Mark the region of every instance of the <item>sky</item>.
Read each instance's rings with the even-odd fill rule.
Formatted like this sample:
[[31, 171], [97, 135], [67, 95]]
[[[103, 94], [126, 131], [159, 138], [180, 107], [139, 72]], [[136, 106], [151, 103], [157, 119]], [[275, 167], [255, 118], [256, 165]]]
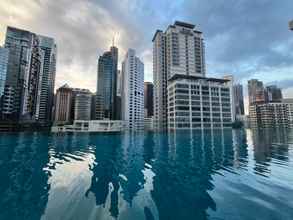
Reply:
[[206, 56], [207, 76], [218, 77], [229, 74], [234, 75], [235, 81], [243, 84], [246, 89], [248, 79], [255, 78], [263, 80], [266, 85], [276, 84], [282, 88], [285, 97], [293, 97], [293, 31], [289, 31], [288, 24], [289, 20], [293, 19], [293, 4], [292, 0], [190, 0], [74, 0], [0, 0], [0, 44], [4, 44], [6, 28], [8, 25], [32, 31], [32, 32], [52, 37], [56, 40], [58, 49], [56, 81], [56, 89], [67, 82], [71, 87], [87, 88], [94, 92], [96, 87], [97, 63], [98, 56], [110, 48], [114, 38], [114, 43], [119, 49], [119, 60], [122, 61], [128, 48], [134, 48], [145, 65], [145, 81], [152, 81], [152, 37], [157, 29], [165, 30], [169, 24], [173, 24], [175, 20], [179, 20], [195, 24], [197, 29], [202, 31], [204, 35], [206, 48]]

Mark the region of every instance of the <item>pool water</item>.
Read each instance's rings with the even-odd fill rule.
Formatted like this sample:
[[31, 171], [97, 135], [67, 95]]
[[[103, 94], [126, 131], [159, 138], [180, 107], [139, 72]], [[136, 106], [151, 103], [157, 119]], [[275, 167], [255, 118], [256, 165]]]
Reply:
[[71, 134], [31, 133], [0, 133], [0, 219], [7, 220], [21, 219], [32, 220], [36, 219], [61, 220], [112, 219], [135, 220], [144, 219], [148, 220], [159, 219], [166, 220], [197, 219], [234, 219], [293, 219], [293, 131], [283, 129], [267, 130], [203, 130], [172, 132], [147, 132], [112, 134], [87, 134], [83, 133]]

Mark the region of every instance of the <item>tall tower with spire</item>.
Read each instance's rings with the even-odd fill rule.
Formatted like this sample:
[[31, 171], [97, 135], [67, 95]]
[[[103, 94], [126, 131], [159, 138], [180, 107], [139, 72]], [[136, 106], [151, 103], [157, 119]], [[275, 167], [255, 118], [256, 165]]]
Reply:
[[97, 82], [97, 92], [96, 97], [97, 95], [96, 106], [96, 119], [102, 119], [106, 118], [112, 120], [116, 120], [118, 116], [117, 115], [116, 107], [117, 91], [117, 76], [118, 70], [117, 72], [118, 56], [118, 48], [114, 46], [114, 39], [113, 42], [113, 46], [110, 47], [110, 51], [106, 51], [103, 55], [99, 57], [98, 61]]

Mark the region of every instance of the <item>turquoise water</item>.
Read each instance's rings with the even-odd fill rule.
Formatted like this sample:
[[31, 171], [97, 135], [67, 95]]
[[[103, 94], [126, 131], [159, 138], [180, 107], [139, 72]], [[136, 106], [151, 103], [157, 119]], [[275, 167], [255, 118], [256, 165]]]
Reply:
[[245, 130], [209, 130], [187, 131], [172, 133], [130, 133], [109, 135], [101, 134], [66, 134], [26, 133], [0, 134], [0, 220], [24, 219], [28, 220], [41, 219], [59, 220], [110, 219], [145, 220], [161, 219], [165, 220], [180, 219], [293, 219], [293, 132], [285, 130], [263, 130], [259, 131]]

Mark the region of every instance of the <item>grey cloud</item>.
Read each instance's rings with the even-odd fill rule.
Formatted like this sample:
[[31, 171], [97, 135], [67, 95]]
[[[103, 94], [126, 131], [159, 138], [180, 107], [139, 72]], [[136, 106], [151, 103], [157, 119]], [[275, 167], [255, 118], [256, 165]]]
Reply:
[[[210, 58], [224, 63], [243, 62], [252, 57], [262, 57], [262, 65], [275, 66], [280, 64], [280, 62], [270, 62], [273, 61], [282, 60], [282, 63], [290, 63], [290, 57], [282, 56], [280, 59], [280, 55], [272, 50], [272, 46], [276, 44], [288, 44], [288, 40], [293, 36], [288, 30], [288, 21], [292, 15], [293, 5], [290, 0], [278, 1], [258, 0], [260, 1], [248, 0], [240, 0], [232, 3], [228, 1], [220, 0], [215, 1], [202, 2], [196, 1], [186, 1], [182, 13], [188, 13], [187, 18], [200, 24], [207, 38], [207, 51]], [[218, 48], [222, 46], [223, 50], [216, 54], [218, 56], [213, 57], [213, 51], [209, 51], [208, 46], [209, 42], [217, 44]], [[223, 42], [219, 41], [212, 41], [220, 35], [226, 35], [227, 39]]]
[[266, 85], [276, 85], [280, 88], [281, 88], [285, 90], [285, 89], [292, 88], [293, 86], [293, 79], [283, 79], [285, 80], [274, 81], [266, 83]]
[[[59, 53], [57, 71], [57, 78], [70, 81], [72, 76], [66, 73], [69, 69], [76, 79], [88, 80], [94, 89], [96, 73], [96, 60], [99, 55], [110, 46], [113, 35], [120, 33], [116, 40], [119, 51], [120, 61], [129, 47], [136, 49], [137, 53], [146, 63], [146, 72], [150, 77], [152, 58], [150, 54], [152, 47], [151, 39], [156, 29], [164, 29], [175, 20], [183, 20], [196, 24], [205, 33], [208, 73], [218, 75], [229, 73], [235, 74], [240, 79], [246, 79], [258, 73], [267, 75], [279, 68], [293, 69], [292, 55], [293, 47], [293, 32], [288, 31], [288, 20], [292, 19], [293, 5], [290, 0], [275, 1], [263, 0], [242, 0], [234, 1], [220, 0], [202, 1], [196, 0], [162, 1], [152, 0], [81, 0], [77, 1], [63, 0], [54, 1], [48, 0], [27, 0], [21, 1], [13, 0], [16, 8], [21, 4], [28, 9], [27, 13], [32, 15], [28, 20], [13, 15], [22, 27], [54, 37], [58, 43]], [[38, 10], [31, 12], [28, 6], [36, 2]], [[11, 14], [0, 15], [2, 21]], [[288, 74], [288, 79], [292, 77], [292, 72]]]

